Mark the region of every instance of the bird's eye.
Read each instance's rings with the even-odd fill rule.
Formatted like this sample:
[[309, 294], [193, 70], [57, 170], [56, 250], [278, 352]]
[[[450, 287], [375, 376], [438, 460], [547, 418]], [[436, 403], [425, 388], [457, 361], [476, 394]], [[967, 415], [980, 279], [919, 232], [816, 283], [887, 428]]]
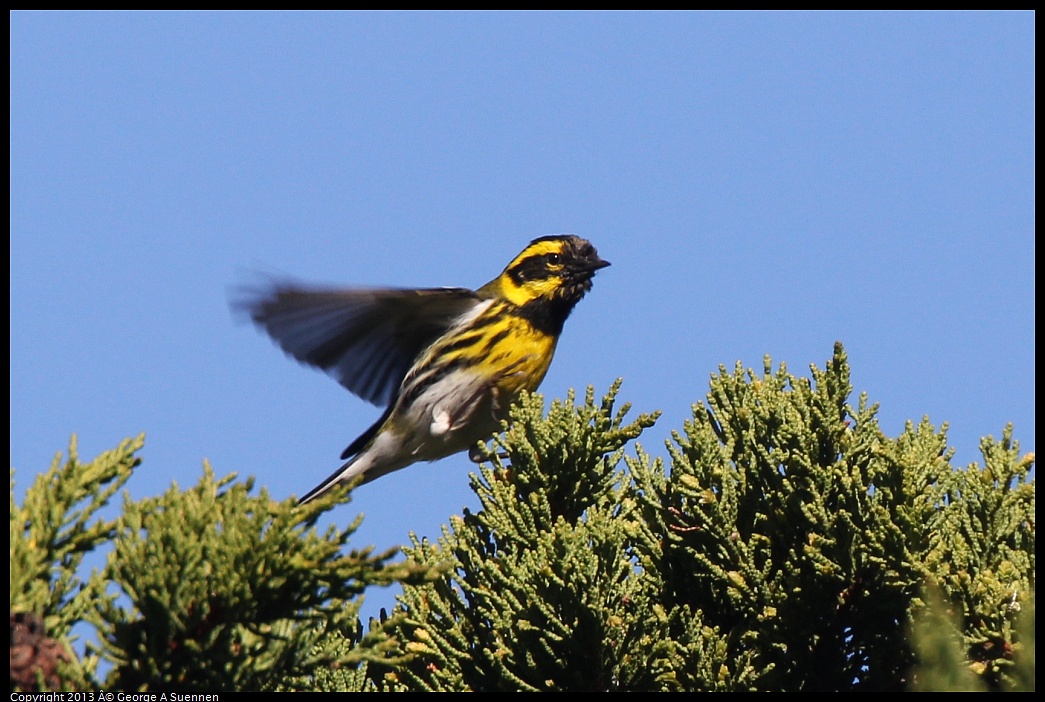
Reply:
[[548, 255], [547, 260], [550, 265], [556, 266], [561, 264], [561, 254], [553, 253]]

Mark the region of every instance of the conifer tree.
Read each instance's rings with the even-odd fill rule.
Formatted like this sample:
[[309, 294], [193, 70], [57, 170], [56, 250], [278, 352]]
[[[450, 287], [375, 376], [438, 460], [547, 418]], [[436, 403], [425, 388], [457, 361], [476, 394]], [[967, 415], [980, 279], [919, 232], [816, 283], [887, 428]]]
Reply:
[[923, 420], [894, 440], [883, 435], [865, 395], [852, 407], [848, 363], [840, 344], [825, 368], [812, 367], [812, 379], [798, 378], [766, 361], [762, 373], [721, 368], [707, 397], [669, 444], [670, 467], [641, 451], [626, 456], [622, 447], [654, 422], [650, 415], [625, 425], [624, 410], [613, 412], [617, 386], [597, 405], [590, 389], [583, 405], [554, 402], [545, 419], [540, 397], [526, 398], [515, 410], [513, 427], [497, 442], [500, 454], [473, 482], [483, 507], [453, 520], [437, 543], [415, 539], [407, 554], [420, 563], [455, 563], [454, 570], [435, 583], [406, 587], [394, 633], [413, 660], [380, 680], [386, 688], [444, 690], [898, 690], [918, 686], [919, 659], [910, 635], [917, 616], [926, 612], [925, 591], [932, 587], [956, 614], [959, 656], [969, 685], [1002, 691], [1027, 685], [1014, 666], [1023, 645], [1015, 627], [1021, 605], [1030, 605], [1034, 584], [1034, 488], [1029, 476], [1033, 456], [1021, 457], [1008, 427], [1000, 442], [987, 437], [981, 445], [985, 465], [954, 469], [944, 433]]
[[[15, 502], [13, 470], [11, 496], [11, 574], [12, 664], [15, 660], [16, 623], [41, 621], [46, 637], [62, 646], [67, 663], [59, 666], [60, 679], [42, 679], [33, 670], [48, 670], [39, 659], [42, 648], [27, 641], [18, 647], [23, 674], [16, 679], [12, 668], [12, 689], [38, 689], [211, 692], [241, 690], [294, 689], [316, 669], [357, 664], [365, 657], [352, 647], [326, 648], [318, 643], [336, 631], [340, 636], [357, 631], [360, 596], [366, 586], [428, 576], [428, 571], [405, 564], [389, 564], [395, 551], [374, 555], [371, 549], [345, 551], [358, 520], [345, 529], [330, 528], [321, 536], [314, 527], [320, 515], [348, 499], [344, 489], [305, 506], [271, 501], [264, 490], [252, 496], [253, 481], [235, 482], [234, 474], [218, 480], [206, 463], [201, 481], [184, 491], [175, 485], [159, 497], [135, 501], [125, 498], [122, 515], [109, 521], [96, 516], [139, 464], [143, 436], [86, 463], [79, 461], [74, 438], [67, 462], [57, 456], [51, 470], [37, 477], [20, 505]], [[79, 661], [69, 648], [72, 628], [79, 623], [94, 626], [100, 643], [90, 644]], [[85, 578], [78, 570], [84, 555], [97, 549], [109, 549], [106, 568]], [[380, 642], [367, 646], [368, 655], [384, 652]], [[96, 678], [102, 659], [110, 666], [103, 679]]]
[[[125, 498], [122, 514], [108, 521], [97, 515], [139, 464], [141, 437], [84, 464], [75, 452], [35, 480], [20, 505], [11, 497], [12, 687], [184, 691], [259, 690], [848, 690], [1033, 689], [1035, 553], [1033, 455], [1021, 455], [1010, 428], [981, 442], [982, 464], [954, 467], [944, 428], [910, 422], [896, 439], [884, 435], [865, 394], [852, 404], [848, 361], [839, 344], [827, 365], [799, 378], [765, 360], [762, 372], [720, 367], [706, 398], [668, 442], [667, 461], [651, 457], [635, 440], [657, 420], [651, 413], [627, 422], [628, 405], [617, 408], [618, 381], [598, 403], [590, 387], [582, 403], [571, 394], [547, 408], [539, 394], [522, 397], [512, 410], [512, 426], [494, 441], [488, 461], [471, 480], [481, 508], [451, 518], [438, 539], [411, 537], [404, 562], [348, 546], [357, 525], [316, 533], [318, 516], [349, 498], [343, 488], [304, 507], [252, 494], [252, 482], [214, 476], [208, 465], [198, 485], [136, 502]], [[404, 588], [394, 612], [364, 627], [358, 620], [359, 597], [368, 585], [398, 581]], [[85, 622], [96, 628], [100, 644], [69, 656], [72, 627]], [[104, 572], [80, 573], [84, 555], [100, 548], [110, 551]], [[61, 680], [38, 660], [48, 650]], [[110, 668], [100, 680], [100, 659]]]

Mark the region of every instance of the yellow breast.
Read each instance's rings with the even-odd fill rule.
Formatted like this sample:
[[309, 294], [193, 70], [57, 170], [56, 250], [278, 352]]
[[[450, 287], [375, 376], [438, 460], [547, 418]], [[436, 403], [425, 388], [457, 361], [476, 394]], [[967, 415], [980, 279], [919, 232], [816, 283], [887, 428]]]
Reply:
[[468, 327], [449, 334], [440, 341], [431, 353], [436, 356], [442, 356], [445, 362], [462, 370], [467, 369], [485, 378], [503, 394], [511, 396], [522, 390], [535, 390], [546, 374], [555, 350], [557, 338], [534, 328], [528, 320], [505, 309], [504, 305], [496, 304], [489, 307], [469, 323]]

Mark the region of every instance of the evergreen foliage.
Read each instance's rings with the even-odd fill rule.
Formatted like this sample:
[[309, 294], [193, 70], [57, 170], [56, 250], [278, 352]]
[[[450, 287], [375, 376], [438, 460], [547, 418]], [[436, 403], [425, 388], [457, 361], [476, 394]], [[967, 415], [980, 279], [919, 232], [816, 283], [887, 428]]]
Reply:
[[[142, 447], [144, 438], [140, 436], [133, 440], [126, 440], [114, 451], [105, 452], [90, 463], [80, 463], [75, 437], [70, 443], [68, 460], [63, 461], [59, 452], [48, 471], [37, 475], [22, 504], [16, 504], [14, 474], [11, 470], [10, 537], [10, 607], [13, 631], [15, 615], [23, 613], [40, 617], [46, 632], [57, 641], [70, 641], [74, 626], [88, 617], [94, 604], [104, 596], [104, 580], [95, 574], [85, 582], [81, 578], [80, 568], [85, 556], [112, 538], [116, 530], [116, 520], [92, 520], [129, 478], [140, 461], [134, 454]], [[86, 689], [97, 667], [97, 658], [88, 655], [78, 664], [64, 667], [63, 683], [67, 689]]]
[[[102, 644], [64, 672], [67, 689], [95, 687], [99, 655], [112, 665], [104, 687], [125, 690], [783, 690], [1033, 690], [1035, 553], [1033, 455], [1021, 456], [1010, 427], [980, 443], [984, 463], [955, 468], [944, 428], [911, 422], [895, 440], [884, 435], [864, 394], [852, 405], [848, 363], [840, 344], [826, 366], [801, 379], [765, 360], [762, 372], [721, 367], [706, 398], [668, 444], [668, 461], [651, 458], [635, 440], [657, 420], [654, 414], [627, 421], [628, 405], [617, 408], [618, 381], [599, 402], [593, 391], [545, 406], [540, 395], [523, 396], [513, 409], [513, 420], [471, 482], [481, 508], [451, 518], [436, 541], [411, 536], [404, 563], [390, 564], [391, 553], [347, 550], [355, 525], [317, 534], [318, 516], [348, 499], [344, 489], [304, 506], [250, 495], [252, 483], [215, 478], [207, 465], [198, 485], [137, 502], [125, 500], [122, 516], [108, 522], [95, 516], [138, 464], [141, 437], [86, 464], [71, 456], [34, 481], [21, 505], [11, 502], [11, 608], [42, 615], [49, 635], [66, 642], [75, 623], [91, 622]], [[400, 605], [365, 627], [358, 621], [359, 596], [368, 585], [401, 581]], [[84, 553], [110, 547], [106, 570], [82, 580], [78, 570]]]
[[[96, 627], [102, 647], [88, 656], [89, 665], [65, 675], [64, 687], [71, 689], [148, 690], [205, 692], [291, 688], [316, 669], [355, 664], [388, 648], [375, 641], [364, 650], [318, 646], [323, 638], [357, 630], [360, 595], [368, 585], [428, 577], [428, 571], [408, 564], [389, 564], [396, 551], [375, 555], [369, 550], [344, 552], [359, 520], [343, 530], [331, 527], [321, 536], [314, 527], [320, 515], [348, 499], [344, 489], [300, 508], [293, 499], [276, 504], [264, 492], [251, 496], [252, 480], [236, 484], [234, 475], [217, 480], [206, 463], [200, 483], [184, 491], [174, 484], [163, 496], [125, 503], [122, 515], [115, 520], [87, 523], [129, 476], [143, 442], [141, 436], [89, 463], [80, 463], [72, 447], [69, 462], [37, 478], [20, 507], [15, 502], [12, 476], [11, 543], [11, 610], [43, 614], [48, 633], [64, 639], [73, 625], [83, 621]], [[84, 553], [105, 544], [111, 547], [106, 568], [82, 583], [75, 571]], [[104, 680], [94, 679], [98, 654], [113, 666]]]
[[909, 636], [916, 615], [925, 612], [924, 589], [933, 586], [960, 616], [960, 655], [966, 680], [998, 691], [1027, 685], [1013, 666], [1022, 644], [1014, 626], [1020, 603], [1029, 603], [1034, 584], [1034, 486], [1029, 477], [1033, 456], [1020, 457], [1009, 427], [1000, 441], [983, 440], [984, 467], [952, 468], [945, 433], [922, 420], [893, 441], [882, 433], [865, 396], [850, 407], [849, 365], [840, 345], [825, 369], [812, 368], [812, 379], [797, 378], [766, 360], [763, 373], [721, 368], [707, 398], [669, 444], [670, 468], [637, 448], [635, 456], [624, 456], [621, 447], [654, 421], [647, 415], [628, 425], [613, 407], [617, 385], [598, 406], [590, 389], [583, 406], [555, 402], [545, 419], [539, 396], [521, 401], [499, 445], [504, 453], [474, 481], [483, 509], [452, 520], [438, 544], [416, 540], [406, 552], [420, 563], [454, 562], [455, 570], [436, 583], [406, 587], [402, 600], [404, 618], [393, 630], [414, 660], [385, 676], [387, 688], [445, 690], [901, 690], [918, 683], [918, 656]]

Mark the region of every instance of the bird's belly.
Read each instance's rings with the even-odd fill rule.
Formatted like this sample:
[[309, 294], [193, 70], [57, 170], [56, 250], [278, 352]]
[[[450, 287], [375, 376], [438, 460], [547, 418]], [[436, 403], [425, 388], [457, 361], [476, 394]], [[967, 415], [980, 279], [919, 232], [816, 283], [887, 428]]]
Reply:
[[531, 338], [523, 336], [510, 343], [501, 342], [477, 365], [453, 372], [430, 385], [410, 405], [396, 424], [401, 428], [411, 427], [410, 436], [402, 436], [407, 452], [417, 460], [432, 461], [473, 447], [476, 443], [487, 439], [500, 430], [502, 420], [507, 419], [510, 406], [520, 391], [534, 391], [547, 372], [555, 345], [554, 338]]
[[401, 439], [403, 452], [411, 456], [413, 461], [433, 461], [473, 447], [477, 442], [487, 439], [500, 429], [500, 421], [508, 409], [499, 407], [498, 396], [486, 379], [471, 370], [462, 370], [451, 374], [427, 387], [409, 407], [402, 408], [402, 413], [394, 423]]

